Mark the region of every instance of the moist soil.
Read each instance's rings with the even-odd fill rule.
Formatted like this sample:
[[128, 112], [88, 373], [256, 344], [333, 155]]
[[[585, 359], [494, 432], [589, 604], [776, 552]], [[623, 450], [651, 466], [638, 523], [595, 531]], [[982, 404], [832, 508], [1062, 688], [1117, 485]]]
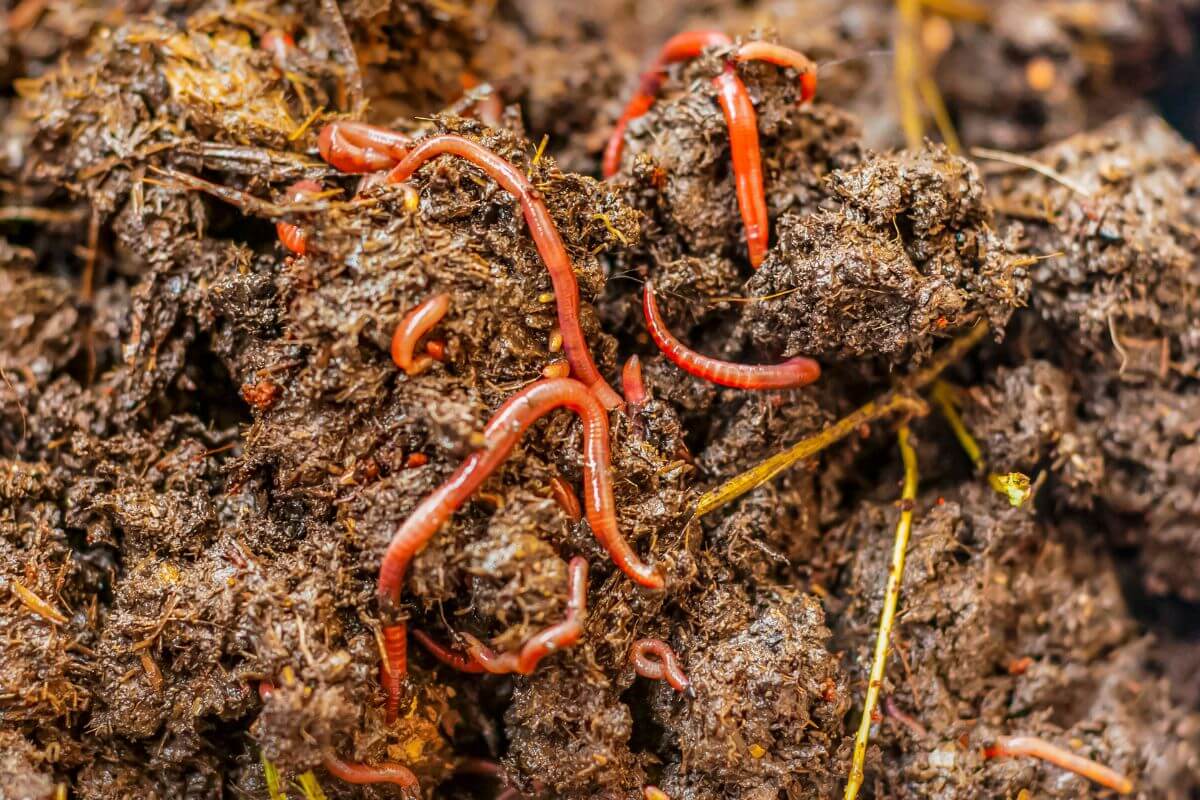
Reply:
[[[914, 31], [890, 2], [558, 2], [99, 0], [68, 4], [21, 0], [0, 23], [0, 799], [402, 797], [398, 786], [347, 784], [324, 771], [322, 755], [408, 765], [428, 798], [638, 798], [652, 785], [676, 800], [840, 798], [864, 701], [898, 516], [901, 469], [895, 428], [910, 424], [921, 477], [900, 603], [860, 795], [873, 798], [1103, 797], [1087, 779], [1034, 759], [987, 757], [998, 736], [1039, 736], [1130, 776], [1138, 798], [1200, 797], [1200, 261], [1200, 157], [1143, 99], [1189, 54], [1196, 2], [928, 3]], [[466, 160], [436, 158], [400, 186], [340, 173], [318, 157], [318, 131], [337, 119], [369, 120], [419, 137], [454, 132], [485, 145], [527, 174], [560, 231], [580, 286], [582, 328], [601, 372], [615, 385], [626, 358], [640, 356], [648, 397], [609, 416], [617, 523], [635, 550], [665, 575], [664, 590], [641, 589], [616, 569], [560, 491], [583, 492], [582, 426], [567, 412], [546, 416], [412, 563], [399, 609], [410, 627], [457, 648], [468, 634], [510, 651], [567, 613], [567, 561], [584, 556], [591, 573], [583, 636], [524, 676], [461, 674], [413, 643], [400, 719], [384, 721], [376, 574], [393, 532], [472, 452], [491, 413], [523, 386], [564, 365], [551, 280], [515, 199]], [[630, 125], [618, 174], [599, 180], [600, 151], [641, 70], [668, 36], [697, 27], [799, 47], [820, 64], [817, 101], [802, 105], [795, 76], [767, 63], [737, 66], [756, 109], [772, 240], [761, 269], [748, 265], [725, 121], [712, 80], [726, 65], [717, 51], [667, 70], [658, 102]], [[728, 505], [698, 518], [700, 496], [893, 387], [982, 320], [992, 333], [946, 372], [942, 387], [981, 449], [975, 464], [935, 404], [876, 421]], [[653, 346], [642, 319], [641, 284], [651, 278], [671, 330], [700, 353], [751, 364], [807, 355], [821, 362], [821, 380], [800, 390], [725, 389], [682, 372]], [[393, 330], [406, 311], [441, 291], [453, 299], [435, 332], [438, 360], [415, 376], [397, 370], [388, 352]], [[937, 89], [961, 141], [906, 147], [897, 72], [906, 29], [922, 55], [925, 129], [938, 139]], [[668, 641], [691, 681], [686, 693], [634, 674], [628, 652], [644, 636]], [[1016, 505], [989, 486], [989, 472], [1030, 476], [1032, 495]], [[279, 245], [275, 222], [306, 230], [303, 256]], [[286, 188], [301, 177], [323, 183], [322, 196], [295, 203]], [[265, 47], [284, 30], [295, 45]]]

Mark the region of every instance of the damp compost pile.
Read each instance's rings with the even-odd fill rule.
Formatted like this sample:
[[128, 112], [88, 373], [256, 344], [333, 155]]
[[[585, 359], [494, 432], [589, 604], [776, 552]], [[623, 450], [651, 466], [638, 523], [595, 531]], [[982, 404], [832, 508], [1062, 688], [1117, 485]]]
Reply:
[[[953, 0], [653, 3], [451, 0], [85, 0], [19, 0], [0, 22], [0, 799], [595, 798], [630, 799], [1197, 797], [1200, 778], [1200, 157], [1151, 102], [1171, 71], [1191, 58], [1200, 2]], [[902, 571], [893, 560], [894, 538], [912, 522]], [[1031, 741], [1056, 748], [1073, 764], [1021, 750]], [[666, 41], [688, 52], [651, 66]]]

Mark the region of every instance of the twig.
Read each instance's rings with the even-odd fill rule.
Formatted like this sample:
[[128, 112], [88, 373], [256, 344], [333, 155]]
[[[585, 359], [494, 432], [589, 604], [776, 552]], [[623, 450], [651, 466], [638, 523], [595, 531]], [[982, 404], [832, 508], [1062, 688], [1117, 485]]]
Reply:
[[354, 45], [337, 0], [322, 0], [323, 9], [333, 26], [343, 52], [343, 57], [346, 61], [346, 78], [349, 90], [349, 95], [348, 99], [351, 112], [357, 113], [364, 96], [364, 86], [360, 67]]
[[61, 222], [66, 223], [74, 223], [82, 220], [85, 215], [81, 208], [68, 211], [58, 210], [33, 206], [5, 206], [0, 208], [0, 222], [20, 221], [52, 224]]
[[981, 24], [987, 24], [990, 20], [990, 13], [987, 6], [972, 0], [921, 0], [923, 6], [930, 11], [943, 17]]
[[1092, 192], [1074, 180], [1063, 175], [1052, 168], [1030, 158], [1002, 151], [981, 147], [976, 147], [971, 149], [971, 155], [978, 158], [996, 161], [1031, 170], [1059, 183], [1084, 197], [1092, 197]]
[[911, 150], [920, 149], [924, 138], [924, 127], [917, 101], [916, 84], [918, 69], [917, 36], [921, 13], [920, 0], [896, 0], [898, 29], [895, 38], [894, 67], [901, 121], [907, 146]]
[[904, 482], [900, 502], [901, 513], [896, 528], [892, 557], [880, 619], [872, 666], [861, 720], [856, 736], [852, 762], [844, 795], [845, 800], [855, 800], [863, 782], [864, 774], [863, 769], [873, 716], [885, 673], [891, 631], [893, 627], [905, 565], [906, 552], [911, 531], [918, 481], [918, 468], [916, 454], [909, 442], [909, 431], [907, 425], [902, 425], [897, 434], [898, 442], [904, 467]]
[[938, 380], [934, 384], [930, 397], [937, 405], [974, 467], [977, 473], [987, 476], [988, 483], [994, 491], [1005, 496], [1013, 507], [1020, 507], [1032, 496], [1030, 478], [1020, 472], [998, 473], [989, 471], [984, 457], [977, 441], [966, 426], [957, 409], [955, 391], [946, 381]]
[[282, 791], [280, 787], [280, 778], [278, 770], [272, 761], [270, 761], [264, 753], [260, 754], [264, 775], [264, 779], [266, 784], [268, 795], [268, 800], [288, 800], [286, 795]]
[[801, 440], [786, 450], [763, 461], [706, 493], [698, 501], [695, 517], [701, 517], [732, 502], [743, 495], [761, 486], [795, 464], [820, 452], [864, 425], [898, 411], [923, 412], [924, 404], [912, 394], [929, 385], [949, 366], [961, 358], [982, 339], [988, 330], [988, 324], [981, 320], [972, 330], [955, 340], [933, 359], [929, 364], [906, 379], [896, 388], [869, 402], [827, 428], [814, 435]]

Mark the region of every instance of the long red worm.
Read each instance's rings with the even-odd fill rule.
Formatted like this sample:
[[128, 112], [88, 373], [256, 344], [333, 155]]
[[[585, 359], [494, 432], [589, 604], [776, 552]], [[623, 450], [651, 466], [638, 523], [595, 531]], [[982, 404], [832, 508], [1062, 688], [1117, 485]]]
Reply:
[[[414, 773], [406, 767], [396, 762], [384, 762], [374, 765], [369, 765], [345, 761], [334, 754], [330, 749], [326, 748], [322, 754], [322, 762], [328, 772], [344, 781], [355, 784], [389, 783], [403, 787], [405, 790], [416, 789], [419, 783]], [[275, 690], [269, 681], [260, 681], [258, 689], [261, 698], [265, 702]]]
[[[756, 269], [765, 257], [769, 236], [769, 217], [766, 204], [757, 127], [757, 117], [748, 93], [732, 66], [732, 62], [761, 61], [796, 70], [800, 73], [801, 103], [810, 100], [816, 92], [816, 68], [812, 61], [797, 51], [772, 43], [754, 41], [742, 45], [733, 53], [722, 74], [713, 79], [730, 134], [731, 154], [739, 207], [745, 228], [749, 261]], [[607, 179], [619, 170], [625, 131], [630, 121], [646, 113], [652, 105], [661, 87], [666, 65], [696, 57], [706, 48], [731, 44], [729, 37], [718, 31], [695, 31], [677, 34], [665, 44], [649, 70], [642, 74], [638, 90], [629, 101], [607, 142], [602, 161], [602, 173]]]
[[994, 745], [985, 749], [984, 754], [985, 758], [1009, 756], [1029, 756], [1043, 760], [1078, 774], [1098, 784], [1121, 794], [1131, 794], [1134, 789], [1134, 784], [1129, 778], [1093, 760], [1085, 758], [1039, 738], [1030, 736], [999, 736]]
[[417, 144], [389, 174], [388, 182], [404, 181], [427, 161], [445, 154], [461, 157], [478, 166], [520, 202], [526, 222], [551, 279], [554, 289], [559, 324], [566, 356], [574, 376], [586, 384], [607, 410], [623, 406], [622, 399], [603, 378], [593, 360], [580, 323], [580, 298], [571, 260], [543, 199], [522, 171], [492, 151], [473, 141], [457, 135], [445, 134], [430, 137]]
[[563, 621], [546, 628], [530, 638], [515, 652], [496, 653], [470, 634], [461, 634], [468, 644], [468, 654], [463, 656], [439, 644], [423, 633], [413, 631], [414, 637], [440, 661], [460, 671], [471, 673], [488, 672], [494, 674], [531, 674], [543, 658], [577, 643], [583, 631], [583, 621], [586, 614], [587, 575], [588, 565], [584, 557], [577, 556], [568, 564], [568, 605]]
[[668, 65], [698, 57], [707, 47], [728, 46], [732, 42], [724, 32], [710, 30], [682, 32], [669, 39], [663, 46], [651, 66], [640, 76], [638, 89], [628, 102], [607, 141], [602, 162], [602, 174], [607, 179], [618, 171], [624, 143], [624, 135], [629, 123], [647, 112], [655, 101], [664, 81], [664, 71]]
[[392, 168], [406, 155], [411, 145], [411, 138], [404, 134], [383, 127], [355, 121], [341, 120], [324, 126], [318, 137], [318, 149], [324, 160], [341, 171], [349, 173], [371, 173]]
[[662, 352], [677, 366], [696, 377], [727, 387], [753, 390], [795, 388], [812, 383], [820, 377], [820, 365], [810, 358], [796, 357], [776, 365], [746, 365], [729, 362], [702, 355], [688, 348], [670, 332], [661, 316], [651, 282], [646, 282], [644, 289], [644, 313], [649, 333]]
[[425, 370], [433, 361], [433, 357], [428, 355], [414, 359], [414, 350], [419, 339], [436, 325], [445, 315], [452, 299], [448, 293], [439, 293], [428, 298], [409, 311], [403, 318], [396, 329], [391, 342], [391, 353], [394, 363], [408, 375], [415, 375]]
[[727, 64], [722, 74], [714, 78], [720, 104], [728, 126], [737, 200], [744, 225], [749, 261], [756, 269], [765, 257], [769, 236], [769, 215], [766, 203], [756, 113], [747, 91], [732, 65]]
[[[497, 467], [506, 459], [527, 428], [543, 415], [563, 406], [578, 413], [583, 426], [583, 476], [586, 516], [594, 535], [620, 569], [639, 584], [651, 588], [662, 588], [664, 578], [639, 558], [617, 528], [610, 470], [608, 418], [604, 408], [583, 383], [567, 377], [534, 382], [510, 398], [498, 409], [483, 431], [483, 446], [468, 456], [450, 478], [419, 504], [393, 536], [380, 567], [378, 593], [385, 612], [395, 613], [405, 573], [413, 557]], [[383, 678], [387, 694], [387, 719], [394, 720], [399, 704], [401, 683], [407, 671], [405, 623], [385, 625], [383, 632], [387, 657]]]
[[622, 371], [622, 390], [628, 403], [635, 406], [641, 405], [646, 402], [647, 396], [639, 358], [636, 354], [628, 359]]
[[569, 483], [560, 476], [556, 476], [550, 480], [550, 490], [552, 496], [570, 520], [577, 523], [582, 517], [582, 510], [578, 498]]
[[[283, 245], [290, 251], [297, 255], [305, 255], [307, 246], [307, 232], [299, 226], [291, 223], [279, 222], [276, 226], [277, 235]], [[287, 200], [294, 202], [301, 201], [322, 191], [321, 185], [312, 180], [302, 179], [291, 184], [287, 191]]]
[[628, 659], [638, 675], [653, 680], [664, 680], [674, 689], [679, 692], [687, 691], [690, 686], [690, 682], [680, 664], [676, 653], [665, 641], [655, 638], [644, 638], [633, 643]]

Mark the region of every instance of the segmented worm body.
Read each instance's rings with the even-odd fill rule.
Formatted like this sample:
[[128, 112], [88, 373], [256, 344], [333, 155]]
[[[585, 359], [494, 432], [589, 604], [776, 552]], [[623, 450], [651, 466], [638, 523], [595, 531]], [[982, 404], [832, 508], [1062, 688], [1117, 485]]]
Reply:
[[[276, 226], [277, 235], [284, 247], [296, 255], [305, 255], [307, 248], [307, 232], [299, 226], [291, 223], [279, 222]], [[287, 189], [287, 199], [295, 203], [322, 192], [322, 187], [313, 180], [304, 179], [295, 182]]]
[[[617, 528], [611, 476], [607, 412], [584, 384], [568, 377], [534, 382], [505, 402], [491, 419], [483, 432], [483, 446], [468, 456], [450, 478], [419, 504], [393, 537], [379, 570], [378, 593], [385, 611], [395, 613], [405, 573], [413, 557], [508, 456], [527, 428], [542, 416], [560, 407], [575, 411], [582, 419], [584, 448], [583, 471], [586, 517], [595, 536], [623, 572], [643, 586], [659, 588], [664, 584], [661, 576], [639, 558]], [[384, 626], [385, 650], [389, 658], [382, 675], [388, 696], [387, 707], [389, 719], [393, 719], [398, 709], [401, 683], [406, 673], [405, 623]]]
[[684, 692], [689, 688], [690, 682], [680, 664], [676, 653], [665, 641], [655, 638], [645, 638], [635, 642], [632, 646], [629, 659], [634, 671], [640, 676], [654, 680], [665, 680], [675, 691]]
[[1029, 756], [1043, 760], [1078, 774], [1098, 784], [1121, 794], [1133, 793], [1134, 785], [1130, 779], [1114, 770], [1091, 759], [1085, 758], [1039, 738], [1030, 736], [999, 736], [994, 745], [985, 749], [984, 754], [987, 758], [1010, 756]]
[[810, 384], [820, 377], [820, 368], [816, 361], [803, 357], [796, 357], [776, 365], [744, 365], [704, 356], [688, 348], [670, 332], [661, 316], [651, 282], [646, 282], [644, 289], [644, 314], [650, 335], [660, 349], [673, 363], [694, 376], [726, 387], [755, 390], [795, 388]]
[[450, 306], [451, 298], [448, 293], [439, 293], [428, 298], [407, 313], [397, 327], [392, 339], [391, 352], [394, 363], [408, 375], [416, 375], [428, 368], [434, 359], [430, 354], [415, 359], [414, 353], [418, 340], [442, 319]]

